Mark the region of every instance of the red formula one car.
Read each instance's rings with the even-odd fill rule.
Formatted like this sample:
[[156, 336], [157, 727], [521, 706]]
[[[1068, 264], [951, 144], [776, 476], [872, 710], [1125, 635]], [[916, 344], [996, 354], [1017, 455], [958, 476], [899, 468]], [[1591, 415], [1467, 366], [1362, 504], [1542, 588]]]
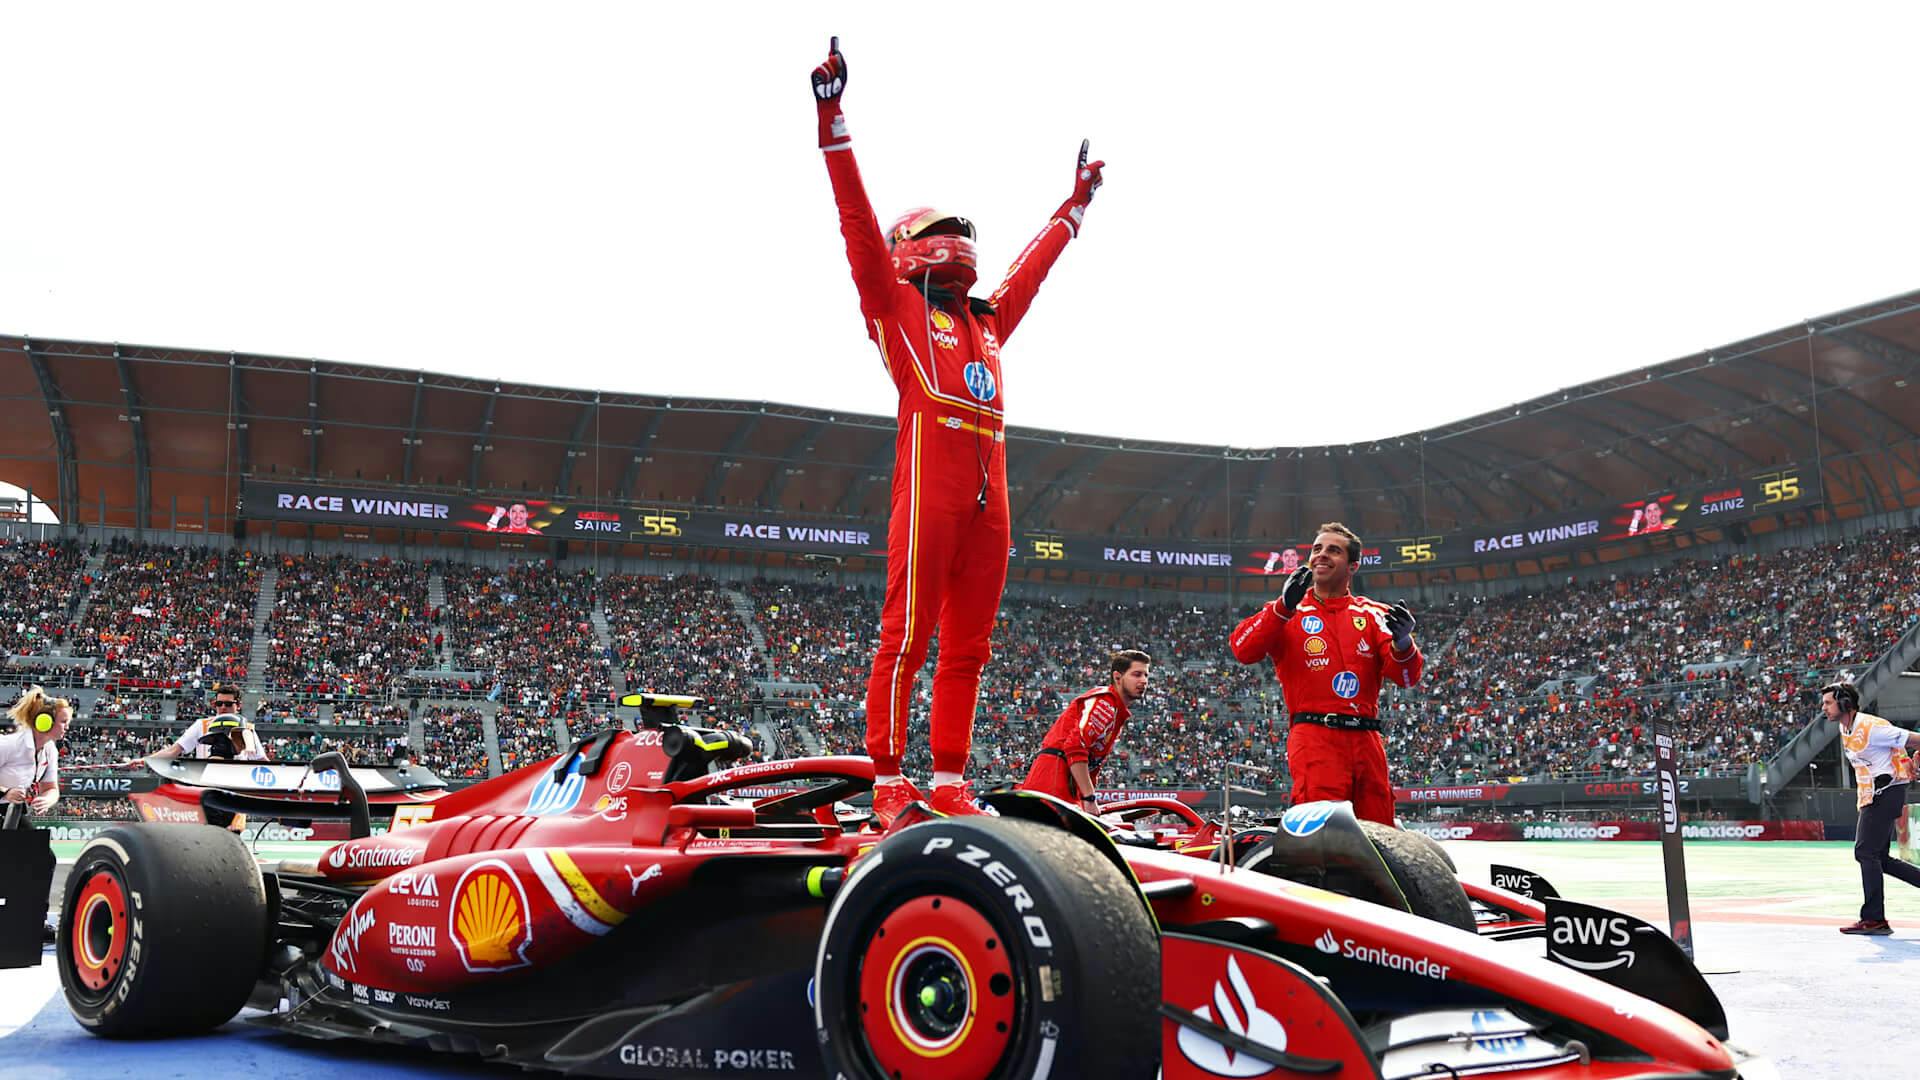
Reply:
[[[1350, 1077], [1514, 1075], [1541, 1079], [1765, 1076], [1725, 1043], [1710, 1009], [1668, 987], [1648, 997], [1541, 956], [1538, 942], [1508, 942], [1420, 915], [1374, 845], [1337, 803], [1282, 821], [1247, 850], [1248, 867], [1201, 860], [1142, 830], [1103, 824], [1045, 796], [993, 796], [999, 817], [944, 818], [911, 810], [884, 836], [847, 819], [839, 804], [872, 786], [866, 758], [814, 758], [725, 767], [749, 751], [740, 736], [678, 725], [674, 709], [692, 701], [636, 695], [645, 725], [586, 737], [556, 758], [407, 809], [385, 835], [368, 835], [367, 799], [348, 781], [340, 794], [357, 834], [310, 863], [264, 873], [230, 832], [206, 827], [141, 824], [109, 830], [82, 850], [68, 880], [56, 961], [75, 1018], [103, 1037], [171, 1035], [218, 1026], [252, 1003], [256, 1022], [308, 1036], [413, 1044], [557, 1072], [634, 1077]], [[1628, 968], [1705, 991], [1697, 971], [1621, 915], [1631, 940]], [[1539, 931], [1555, 912], [1510, 892], [1486, 890], [1508, 927]], [[1611, 949], [1612, 921], [1582, 939]]]

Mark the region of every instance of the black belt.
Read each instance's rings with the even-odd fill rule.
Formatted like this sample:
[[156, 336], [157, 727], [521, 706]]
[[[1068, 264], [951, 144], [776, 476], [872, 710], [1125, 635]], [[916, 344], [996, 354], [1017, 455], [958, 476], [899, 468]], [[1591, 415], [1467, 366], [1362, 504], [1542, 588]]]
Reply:
[[1353, 730], [1382, 731], [1378, 717], [1343, 714], [1314, 713], [1297, 713], [1290, 716], [1291, 723], [1307, 723], [1338, 729]]
[[[1056, 748], [1043, 748], [1038, 751], [1036, 756], [1054, 756], [1070, 762], [1064, 752]], [[1089, 756], [1087, 763], [1090, 774], [1097, 771], [1104, 759]]]

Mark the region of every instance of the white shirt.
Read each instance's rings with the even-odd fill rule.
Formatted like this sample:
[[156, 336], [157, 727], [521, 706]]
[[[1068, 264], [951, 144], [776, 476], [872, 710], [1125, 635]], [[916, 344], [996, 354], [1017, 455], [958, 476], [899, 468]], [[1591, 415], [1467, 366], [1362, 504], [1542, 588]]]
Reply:
[[[1854, 724], [1843, 730], [1843, 745], [1850, 763], [1859, 768], [1865, 768], [1870, 776], [1891, 774], [1895, 772], [1893, 759], [1894, 751], [1904, 746], [1912, 732], [1883, 721], [1874, 723], [1881, 718], [1862, 713], [1856, 713]], [[1857, 742], [1864, 743], [1855, 751], [1852, 744]]]
[[[209, 756], [201, 751], [201, 745], [209, 732], [209, 722], [212, 718], [192, 722], [176, 741], [181, 748], [181, 757], [204, 757]], [[249, 748], [236, 755], [235, 760], [264, 761], [268, 758], [262, 749], [258, 748], [258, 739], [248, 738]]]
[[16, 725], [14, 732], [0, 737], [0, 791], [22, 788], [32, 795], [38, 783], [58, 783], [58, 749], [51, 739], [35, 753], [35, 732], [28, 725]]

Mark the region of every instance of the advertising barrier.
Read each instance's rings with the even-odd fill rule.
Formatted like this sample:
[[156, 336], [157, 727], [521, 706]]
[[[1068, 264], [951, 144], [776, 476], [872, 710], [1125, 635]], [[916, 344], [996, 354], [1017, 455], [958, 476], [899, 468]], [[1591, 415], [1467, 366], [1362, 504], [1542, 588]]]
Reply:
[[[1404, 827], [1438, 840], [1460, 840], [1655, 841], [1661, 838], [1659, 821], [1541, 821], [1533, 822], [1403, 822]], [[1679, 834], [1687, 841], [1816, 841], [1825, 839], [1824, 824], [1815, 820], [1712, 820], [1682, 822]]]

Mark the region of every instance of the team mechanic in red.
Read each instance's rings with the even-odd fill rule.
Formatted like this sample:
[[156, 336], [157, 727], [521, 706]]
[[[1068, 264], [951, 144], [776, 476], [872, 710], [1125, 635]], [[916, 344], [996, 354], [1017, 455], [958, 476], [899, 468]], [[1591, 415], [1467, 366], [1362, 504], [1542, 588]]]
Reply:
[[1151, 657], [1142, 650], [1118, 650], [1110, 656], [1110, 683], [1075, 697], [1047, 733], [1020, 789], [1043, 792], [1078, 804], [1093, 812], [1100, 765], [1111, 753], [1130, 714], [1130, 707], [1144, 695], [1148, 682]]
[[1389, 825], [1393, 824], [1393, 798], [1377, 712], [1379, 688], [1386, 678], [1408, 687], [1420, 679], [1424, 661], [1412, 637], [1416, 620], [1403, 603], [1389, 607], [1350, 592], [1361, 542], [1354, 532], [1339, 522], [1320, 525], [1306, 564], [1289, 576], [1280, 595], [1237, 626], [1229, 641], [1234, 658], [1244, 665], [1272, 658], [1291, 719], [1287, 752], [1293, 804], [1321, 800], [1351, 800], [1359, 817]]
[[1004, 402], [1000, 350], [1025, 315], [1049, 269], [1079, 228], [1102, 175], [1103, 162], [1088, 163], [1083, 141], [1072, 194], [1018, 258], [988, 301], [968, 296], [976, 275], [973, 225], [964, 218], [925, 208], [910, 211], [882, 233], [855, 162], [840, 103], [849, 70], [834, 38], [826, 61], [812, 72], [819, 134], [866, 327], [899, 394], [885, 596], [879, 645], [868, 685], [866, 747], [875, 764], [874, 816], [883, 827], [921, 793], [901, 775], [912, 687], [937, 629], [941, 643], [930, 715], [934, 810], [949, 814], [979, 813], [965, 776], [981, 669], [990, 656], [989, 637], [1005, 583], [1010, 541], [1004, 450]]

